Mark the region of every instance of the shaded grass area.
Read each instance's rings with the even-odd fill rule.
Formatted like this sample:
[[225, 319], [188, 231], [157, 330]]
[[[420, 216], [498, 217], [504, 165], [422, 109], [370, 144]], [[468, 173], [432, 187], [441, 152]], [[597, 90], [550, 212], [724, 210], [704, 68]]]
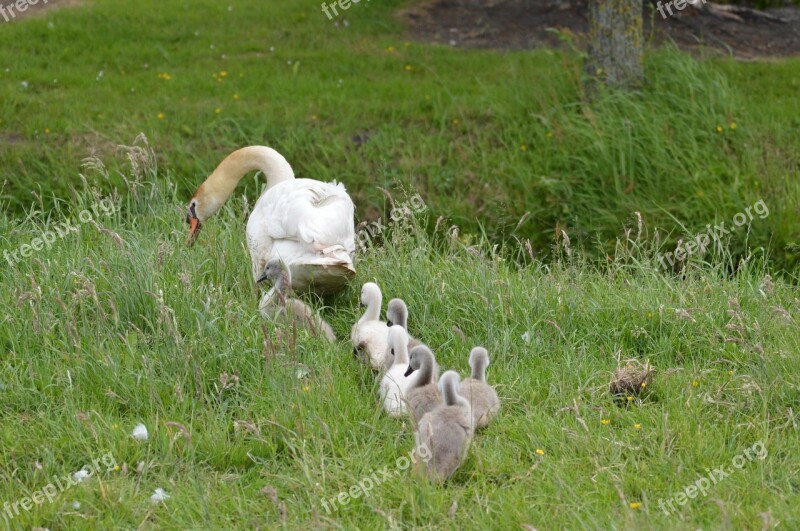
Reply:
[[[157, 3], [145, 0], [132, 9], [110, 0], [101, 0], [0, 27], [0, 137], [5, 145], [0, 154], [4, 209], [17, 216], [39, 196], [44, 210], [69, 197], [81, 159], [92, 154], [107, 155], [143, 131], [159, 149], [162, 164], [174, 172], [185, 198], [228, 152], [247, 144], [268, 144], [285, 154], [299, 175], [345, 182], [357, 201], [359, 218], [373, 218], [383, 199], [377, 188], [398, 185], [419, 191], [432, 211], [473, 232], [481, 226], [494, 241], [529, 238], [540, 257], [546, 258], [554, 238], [565, 228], [574, 244], [599, 257], [610, 250], [622, 224], [637, 210], [672, 243], [734, 215], [761, 198], [770, 208], [770, 217], [752, 226], [748, 236], [729, 242], [736, 256], [742, 256], [747, 245], [771, 247], [772, 269], [793, 271], [797, 263], [798, 205], [796, 98], [790, 97], [800, 78], [796, 59], [763, 65], [696, 61], [669, 49], [647, 55], [648, 84], [639, 94], [605, 94], [590, 106], [583, 100], [580, 58], [569, 52], [507, 53], [457, 50], [407, 42], [391, 13], [402, 1], [357, 4], [331, 22], [315, 5], [302, 2]], [[122, 183], [112, 167], [108, 178], [91, 178], [107, 190]], [[251, 179], [242, 192], [255, 198]]]

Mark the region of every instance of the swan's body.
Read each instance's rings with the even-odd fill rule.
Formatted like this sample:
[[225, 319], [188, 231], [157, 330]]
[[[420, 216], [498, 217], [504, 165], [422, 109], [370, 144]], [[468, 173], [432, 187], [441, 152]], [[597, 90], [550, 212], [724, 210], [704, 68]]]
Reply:
[[189, 241], [193, 242], [203, 223], [221, 208], [233, 192], [240, 179], [250, 171], [259, 170], [267, 176], [267, 187], [254, 206], [246, 227], [247, 242], [251, 257], [254, 279], [258, 282], [268, 263], [274, 260], [281, 260], [290, 268], [294, 290], [299, 292], [314, 291], [320, 294], [332, 293], [341, 289], [355, 274], [352, 260], [355, 250], [354, 205], [342, 184], [322, 182], [310, 179], [295, 179], [291, 166], [276, 150], [261, 146], [251, 146], [236, 151], [227, 157], [198, 189], [189, 204], [187, 219], [191, 226]]
[[351, 340], [356, 354], [376, 372], [382, 370], [386, 367], [385, 360], [389, 351], [388, 340], [388, 329], [385, 322], [380, 319], [380, 314], [382, 303], [382, 294], [377, 284], [368, 281], [362, 288], [360, 303], [367, 308], [363, 315], [353, 327], [351, 333]]
[[489, 361], [488, 351], [481, 347], [474, 347], [470, 353], [469, 362], [472, 371], [471, 378], [465, 379], [460, 383], [458, 391], [469, 403], [471, 407], [472, 424], [474, 429], [479, 429], [487, 426], [496, 415], [500, 408], [500, 403], [496, 390], [486, 382], [485, 374]]
[[471, 424], [469, 403], [457, 392], [460, 376], [454, 371], [446, 371], [439, 380], [439, 386], [444, 402], [433, 411], [424, 415], [420, 421], [416, 435], [417, 448], [427, 445], [429, 460], [425, 462], [427, 477], [435, 481], [443, 481], [449, 478], [461, 464], [466, 456], [473, 432]]
[[435, 359], [431, 350], [426, 345], [419, 345], [410, 350], [409, 357], [409, 367], [405, 373], [406, 377], [413, 375], [413, 379], [407, 391], [407, 403], [416, 424], [418, 424], [424, 415], [432, 411], [441, 404], [441, 397], [434, 374]]
[[261, 301], [260, 310], [264, 317], [272, 320], [281, 319], [287, 319], [294, 322], [298, 326], [306, 329], [315, 337], [323, 337], [332, 343], [336, 341], [335, 333], [327, 322], [315, 313], [313, 309], [301, 300], [287, 297], [291, 291], [292, 282], [289, 270], [279, 260], [273, 260], [267, 264], [263, 277], [273, 282], [274, 286]]
[[394, 352], [394, 363], [381, 379], [380, 394], [384, 409], [390, 416], [397, 417], [405, 415], [407, 411], [406, 398], [406, 393], [413, 380], [411, 376], [407, 378], [406, 373], [409, 366], [409, 360], [407, 348], [408, 338], [407, 334], [401, 326], [391, 326], [389, 330], [388, 339], [390, 347]]
[[[389, 301], [387, 308], [387, 326], [400, 325], [408, 332], [408, 310], [405, 302], [402, 299], [396, 298]], [[414, 347], [424, 344], [415, 338], [409, 332], [409, 340], [408, 347], [409, 353]], [[393, 364], [393, 357], [390, 352], [387, 352], [385, 363], [385, 368], [388, 369]], [[438, 368], [437, 375], [438, 377]]]

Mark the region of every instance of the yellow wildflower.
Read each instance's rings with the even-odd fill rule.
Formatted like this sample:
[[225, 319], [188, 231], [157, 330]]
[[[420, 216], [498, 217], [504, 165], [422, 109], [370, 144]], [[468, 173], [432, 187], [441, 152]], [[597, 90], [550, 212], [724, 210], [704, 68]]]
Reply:
[[638, 509], [642, 506], [641, 502], [631, 502], [629, 505], [631, 509]]
[[159, 120], [163, 120], [165, 118], [165, 114], [163, 112], [159, 112], [157, 115], [157, 117]]
[[636, 423], [635, 425], [634, 423], [634, 429], [638, 429], [637, 430], [641, 428], [641, 424], [640, 423]]
[[604, 425], [609, 425], [611, 421], [609, 420], [611, 419], [607, 419], [603, 418], [605, 419], [601, 419], [601, 424]]
[[541, 449], [536, 448], [536, 454], [540, 456], [542, 456], [546, 453]]
[[717, 125], [716, 130], [718, 133], [722, 133], [723, 131], [723, 130], [722, 126], [718, 126]]

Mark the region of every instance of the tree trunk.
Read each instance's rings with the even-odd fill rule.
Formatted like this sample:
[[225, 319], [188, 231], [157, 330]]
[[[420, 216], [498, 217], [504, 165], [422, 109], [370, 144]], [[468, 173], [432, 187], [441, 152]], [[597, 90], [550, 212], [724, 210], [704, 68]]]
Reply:
[[593, 81], [602, 81], [611, 86], [618, 87], [637, 87], [643, 80], [643, 39], [642, 0], [589, 0], [589, 13], [590, 27], [588, 56], [586, 64], [586, 72]]

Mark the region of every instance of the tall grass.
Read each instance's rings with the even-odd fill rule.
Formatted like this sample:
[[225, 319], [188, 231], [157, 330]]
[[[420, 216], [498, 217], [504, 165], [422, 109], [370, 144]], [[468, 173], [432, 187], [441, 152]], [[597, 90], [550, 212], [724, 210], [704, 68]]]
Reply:
[[[3, 209], [18, 216], [34, 201], [47, 211], [78, 182], [75, 169], [87, 155], [112, 155], [116, 143], [144, 131], [160, 147], [161, 165], [174, 171], [181, 195], [185, 198], [228, 152], [247, 144], [270, 144], [286, 155], [299, 175], [345, 182], [356, 200], [361, 218], [372, 217], [384, 199], [376, 187], [407, 186], [422, 194], [435, 217], [445, 216], [468, 232], [483, 230], [495, 242], [527, 237], [544, 261], [559, 230], [566, 228], [575, 246], [598, 258], [608, 253], [634, 210], [673, 243], [762, 199], [770, 208], [770, 217], [752, 226], [748, 236], [731, 242], [732, 253], [742, 257], [746, 246], [772, 248], [772, 270], [792, 272], [798, 264], [797, 167], [791, 155], [798, 147], [793, 116], [798, 108], [785, 80], [796, 72], [796, 60], [767, 66], [699, 61], [671, 49], [649, 51], [646, 60], [647, 83], [638, 94], [603, 94], [591, 105], [582, 97], [581, 56], [570, 51], [501, 52], [461, 50], [410, 43], [392, 13], [403, 1], [356, 4], [335, 27], [316, 7], [301, 3], [240, 0], [224, 6], [209, 0], [196, 1], [191, 8], [145, 0], [130, 14], [115, 0], [100, 0], [78, 8], [61, 10], [0, 28], [0, 73], [0, 141]], [[94, 173], [90, 182], [106, 190], [123, 185], [111, 166], [107, 178]], [[84, 29], [101, 20], [105, 29], [97, 34]], [[245, 195], [254, 195], [251, 179], [243, 188]]]
[[[321, 504], [406, 454], [414, 444], [410, 424], [382, 415], [374, 377], [354, 359], [346, 339], [333, 345], [261, 322], [244, 242], [241, 198], [234, 199], [207, 226], [195, 248], [186, 248], [181, 199], [170, 171], [156, 170], [141, 139], [137, 149], [125, 149], [117, 166], [126, 167], [125, 153], [136, 153], [145, 164], [124, 175], [136, 192], [113, 194], [121, 208], [13, 266], [1, 264], [0, 302], [6, 310], [0, 328], [0, 477], [0, 500], [14, 502], [109, 452], [120, 467], [71, 488], [7, 523], [11, 528], [196, 527], [522, 527], [713, 528], [725, 526], [752, 527], [766, 521], [797, 526], [794, 466], [798, 452], [794, 415], [799, 309], [794, 288], [767, 275], [763, 262], [748, 261], [730, 278], [724, 264], [693, 263], [681, 277], [663, 275], [657, 260], [662, 248], [645, 239], [647, 225], [627, 227], [603, 268], [562, 240], [551, 261], [538, 261], [524, 243], [496, 245], [442, 223], [431, 235], [424, 217], [385, 230], [383, 241], [359, 256], [357, 281], [321, 309], [339, 337], [346, 338], [359, 312], [357, 297], [362, 282], [377, 280], [387, 297], [401, 296], [409, 303], [411, 332], [433, 346], [441, 366], [466, 371], [469, 348], [484, 344], [493, 356], [488, 375], [504, 402], [500, 417], [474, 440], [466, 463], [446, 486], [428, 485], [403, 472], [330, 515]], [[74, 191], [72, 203], [51, 214], [0, 215], [3, 248], [17, 249], [60, 220], [95, 202], [98, 194], [90, 186]], [[754, 461], [669, 517], [657, 505], [715, 467], [725, 465], [759, 440], [765, 444], [769, 457]], [[653, 363], [658, 373], [648, 392], [620, 408], [607, 390], [611, 373], [630, 358]], [[150, 440], [138, 443], [129, 434], [139, 421], [149, 426]], [[172, 497], [155, 506], [148, 498], [160, 486]]]

